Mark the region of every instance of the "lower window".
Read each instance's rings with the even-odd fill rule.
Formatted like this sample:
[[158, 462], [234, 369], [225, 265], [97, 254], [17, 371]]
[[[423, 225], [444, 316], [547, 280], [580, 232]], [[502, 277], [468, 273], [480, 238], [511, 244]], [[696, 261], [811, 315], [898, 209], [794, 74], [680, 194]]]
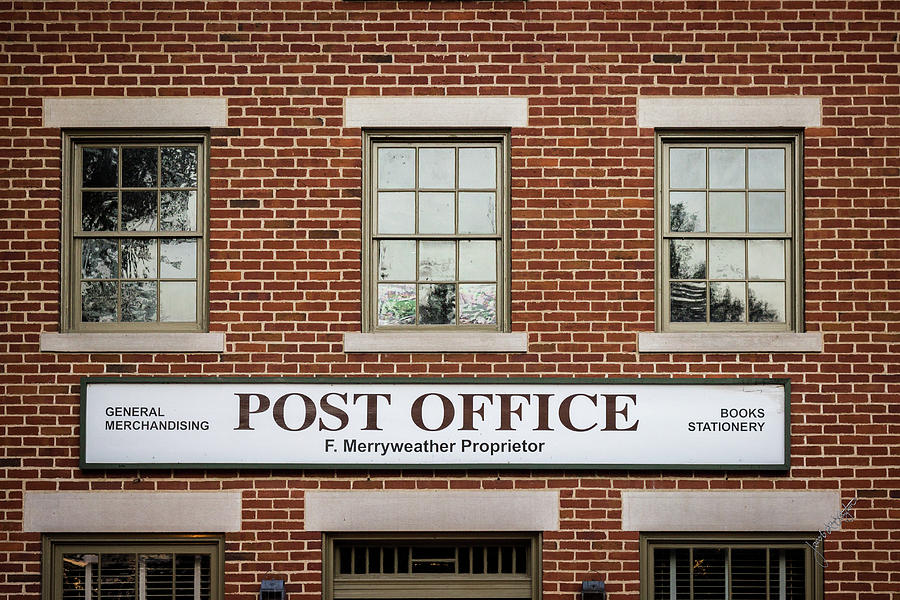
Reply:
[[331, 536], [326, 539], [325, 570], [325, 600], [438, 598], [453, 599], [479, 598], [538, 599], [540, 591], [540, 548], [537, 537], [487, 535], [478, 537], [422, 535], [399, 538], [373, 535], [360, 536]]
[[642, 600], [816, 600], [822, 597], [821, 569], [816, 563], [807, 538], [794, 537], [776, 538], [727, 538], [686, 536], [648, 537], [642, 538], [641, 557]]
[[52, 536], [45, 539], [44, 557], [50, 557], [49, 564], [45, 562], [43, 600], [220, 600], [222, 596], [222, 540], [206, 536], [136, 539], [132, 536], [119, 538], [91, 538], [68, 536]]

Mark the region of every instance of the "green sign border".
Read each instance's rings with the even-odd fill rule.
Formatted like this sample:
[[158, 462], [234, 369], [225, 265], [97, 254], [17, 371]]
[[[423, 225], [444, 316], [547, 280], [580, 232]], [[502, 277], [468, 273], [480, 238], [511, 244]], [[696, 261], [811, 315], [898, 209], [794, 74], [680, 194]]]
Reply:
[[[544, 470], [549, 471], [579, 470], [642, 471], [788, 471], [790, 467], [790, 406], [791, 380], [787, 378], [593, 378], [527, 377], [499, 378], [417, 377], [413, 378], [397, 377], [236, 377], [219, 376], [199, 377], [154, 377], [150, 376], [122, 377], [97, 376], [80, 378], [80, 446], [79, 465], [82, 470], [191, 469], [216, 470], [244, 470], [275, 469], [280, 470], [343, 471], [418, 470], [465, 471], [469, 470], [490, 471]], [[342, 463], [333, 465], [288, 463], [89, 463], [85, 461], [86, 448], [85, 425], [87, 385], [95, 383], [138, 384], [148, 383], [159, 384], [173, 383], [180, 384], [246, 384], [250, 383], [269, 384], [352, 384], [367, 383], [390, 384], [479, 384], [513, 384], [524, 383], [632, 385], [648, 384], [661, 385], [781, 385], [784, 391], [784, 462], [780, 464], [754, 464], [724, 465], [720, 463], [700, 464], [526, 464], [442, 464], [424, 463], [379, 465]]]

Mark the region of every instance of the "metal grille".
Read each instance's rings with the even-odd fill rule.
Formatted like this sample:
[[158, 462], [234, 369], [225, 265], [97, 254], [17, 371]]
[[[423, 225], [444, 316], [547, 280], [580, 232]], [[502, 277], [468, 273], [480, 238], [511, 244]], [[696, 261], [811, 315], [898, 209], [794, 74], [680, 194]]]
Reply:
[[418, 574], [507, 575], [528, 574], [529, 547], [528, 543], [439, 545], [425, 544], [418, 545], [396, 544], [339, 543], [335, 546], [337, 573], [342, 576], [365, 575], [413, 575]]

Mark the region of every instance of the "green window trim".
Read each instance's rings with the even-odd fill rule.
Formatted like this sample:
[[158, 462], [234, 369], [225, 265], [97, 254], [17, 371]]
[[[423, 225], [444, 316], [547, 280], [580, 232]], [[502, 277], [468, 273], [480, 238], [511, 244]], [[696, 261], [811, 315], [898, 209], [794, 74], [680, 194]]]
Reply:
[[807, 534], [788, 534], [692, 533], [647, 533], [640, 536], [640, 566], [641, 600], [693, 600], [700, 597], [713, 597], [702, 593], [711, 593], [722, 600], [737, 600], [751, 597], [758, 600], [823, 600], [824, 570], [817, 562], [811, 545], [816, 536]]
[[[173, 600], [176, 588], [182, 592], [187, 588], [192, 597], [202, 600], [224, 600], [224, 540], [221, 536], [192, 534], [184, 535], [119, 534], [113, 535], [73, 534], [47, 534], [42, 539], [42, 600], [63, 600], [86, 597], [85, 587], [89, 581], [94, 592], [90, 597], [99, 600], [104, 600], [103, 585], [111, 586], [116, 590], [132, 590], [135, 600], [142, 600], [149, 595], [157, 599], [171, 593]], [[113, 575], [103, 576], [104, 555], [118, 560]], [[171, 566], [166, 565], [171, 556]]]
[[[64, 333], [204, 332], [208, 330], [208, 179], [209, 133], [201, 130], [145, 131], [72, 130], [63, 132], [60, 330]], [[96, 177], [86, 164], [88, 153], [93, 164], [106, 162], [107, 171]], [[148, 152], [144, 168], [127, 169], [129, 164], [139, 165], [137, 156]]]
[[656, 236], [656, 329], [660, 332], [745, 332], [764, 333], [803, 332], [803, 219], [802, 132], [778, 131], [656, 131]]
[[442, 598], [499, 598], [541, 600], [541, 549], [539, 535], [510, 534], [335, 534], [326, 536], [323, 548], [323, 600], [336, 600]]
[[[507, 131], [489, 130], [436, 130], [423, 131], [369, 130], [363, 132], [363, 284], [362, 331], [463, 331], [508, 332], [510, 328], [510, 198], [510, 137]], [[411, 165], [400, 170], [391, 166], [398, 164]], [[475, 160], [492, 154], [494, 159]]]

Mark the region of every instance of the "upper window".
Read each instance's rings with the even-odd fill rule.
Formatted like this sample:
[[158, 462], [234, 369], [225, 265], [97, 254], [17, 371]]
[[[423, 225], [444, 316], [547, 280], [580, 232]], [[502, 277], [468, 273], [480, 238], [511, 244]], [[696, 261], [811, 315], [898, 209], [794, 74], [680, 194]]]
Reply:
[[804, 543], [806, 539], [793, 537], [762, 539], [721, 539], [717, 536], [707, 539], [694, 533], [666, 538], [642, 538], [641, 583], [643, 600], [699, 600], [703, 599], [816, 600], [822, 597], [822, 570], [816, 563], [810, 546]]
[[203, 331], [206, 326], [206, 205], [207, 141], [204, 135], [70, 134], [66, 136], [63, 256], [63, 330], [89, 332], [116, 331]]
[[390, 135], [367, 133], [365, 147], [365, 225], [367, 236], [364, 252], [366, 302], [364, 311], [365, 329], [433, 329], [460, 328], [502, 331], [508, 329], [508, 137], [502, 134], [471, 134]]
[[801, 209], [799, 153], [799, 136], [730, 134], [678, 134], [660, 134], [657, 147], [657, 216], [657, 321], [661, 331], [799, 331], [802, 314], [801, 256]]
[[220, 539], [203, 536], [170, 539], [154, 538], [139, 540], [133, 536], [107, 539], [79, 539], [74, 536], [52, 536], [45, 541], [46, 556], [43, 587], [45, 600], [61, 600], [78, 599], [107, 600], [128, 598], [134, 600], [174, 600], [184, 598], [196, 600], [217, 600], [222, 598], [222, 543]]

